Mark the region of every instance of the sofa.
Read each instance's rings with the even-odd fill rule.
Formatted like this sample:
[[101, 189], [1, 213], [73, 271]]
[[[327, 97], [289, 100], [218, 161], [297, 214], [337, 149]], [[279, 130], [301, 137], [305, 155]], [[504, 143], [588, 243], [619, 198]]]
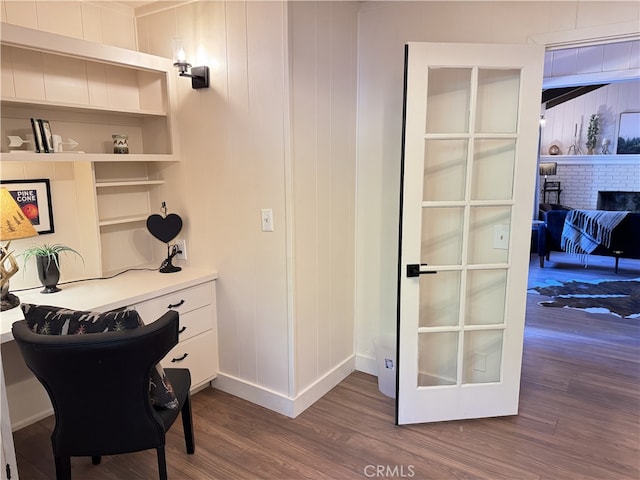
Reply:
[[[640, 259], [640, 212], [630, 212], [611, 232], [610, 246], [600, 245], [590, 254], [610, 256], [615, 258], [615, 270], [617, 274], [619, 258], [626, 258]], [[544, 267], [544, 260], [549, 260], [551, 251], [561, 252], [565, 251], [561, 247], [561, 238], [565, 220], [571, 208], [560, 205], [548, 204], [540, 205], [539, 218], [543, 223], [538, 226], [537, 248], [540, 262], [540, 267]]]

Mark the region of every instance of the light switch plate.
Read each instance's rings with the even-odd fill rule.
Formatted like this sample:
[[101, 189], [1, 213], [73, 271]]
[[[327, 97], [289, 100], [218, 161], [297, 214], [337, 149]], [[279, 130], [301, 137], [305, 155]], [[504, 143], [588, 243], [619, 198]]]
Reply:
[[273, 213], [272, 209], [261, 209], [261, 223], [263, 232], [274, 232], [273, 219]]
[[509, 246], [509, 225], [499, 224], [501, 225], [494, 225], [494, 234], [493, 249], [499, 249], [508, 250]]

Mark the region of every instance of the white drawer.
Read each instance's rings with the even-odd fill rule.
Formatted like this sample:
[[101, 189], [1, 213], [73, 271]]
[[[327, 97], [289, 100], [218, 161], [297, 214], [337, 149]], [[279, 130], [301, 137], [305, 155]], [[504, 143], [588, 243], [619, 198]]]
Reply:
[[211, 305], [207, 305], [196, 310], [191, 311], [187, 313], [179, 315], [179, 341], [182, 342], [199, 334], [206, 332], [214, 327], [213, 314]]
[[161, 363], [164, 368], [186, 368], [190, 369], [192, 389], [198, 387], [207, 382], [212, 380], [217, 375], [218, 367], [217, 342], [216, 331], [212, 330], [208, 332], [181, 342], [172, 349], [162, 361]]
[[137, 304], [133, 306], [138, 312], [145, 323], [149, 323], [156, 320], [170, 309], [178, 311], [181, 316], [186, 313], [211, 304], [213, 301], [213, 282], [206, 283], [174, 292]]

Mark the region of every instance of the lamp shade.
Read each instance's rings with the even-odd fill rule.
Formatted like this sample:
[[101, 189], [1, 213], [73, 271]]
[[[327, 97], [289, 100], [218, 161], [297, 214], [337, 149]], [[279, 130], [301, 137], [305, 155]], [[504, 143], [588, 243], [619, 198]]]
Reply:
[[557, 163], [555, 162], [545, 162], [539, 164], [539, 175], [556, 175], [557, 167]]
[[31, 237], [39, 235], [29, 220], [25, 215], [10, 193], [7, 188], [0, 188], [0, 240], [4, 241]]

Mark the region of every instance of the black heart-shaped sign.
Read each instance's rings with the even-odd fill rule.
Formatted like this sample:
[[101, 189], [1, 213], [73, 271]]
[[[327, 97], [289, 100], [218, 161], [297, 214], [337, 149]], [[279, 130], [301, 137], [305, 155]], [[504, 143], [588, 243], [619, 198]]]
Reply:
[[147, 219], [146, 225], [149, 232], [156, 238], [164, 243], [168, 243], [178, 235], [182, 227], [182, 218], [176, 214], [170, 214], [165, 217], [158, 214], [152, 214]]

